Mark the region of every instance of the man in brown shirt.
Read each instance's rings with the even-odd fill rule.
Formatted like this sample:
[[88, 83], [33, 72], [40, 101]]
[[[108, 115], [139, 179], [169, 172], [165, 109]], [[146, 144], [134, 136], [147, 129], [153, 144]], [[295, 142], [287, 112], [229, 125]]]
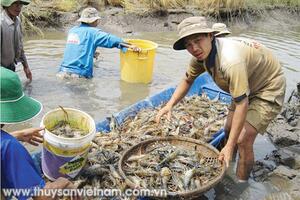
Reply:
[[197, 76], [206, 71], [211, 75], [218, 86], [222, 89], [230, 93], [232, 97], [232, 106], [228, 115], [225, 130], [229, 136], [226, 144], [220, 153], [219, 159], [225, 161], [227, 168], [232, 157], [236, 145], [240, 154], [236, 173], [240, 181], [246, 181], [249, 177], [254, 161], [253, 144], [258, 133], [264, 133], [271, 120], [275, 118], [280, 111], [283, 103], [285, 91], [285, 79], [279, 61], [274, 57], [269, 49], [256, 41], [244, 38], [216, 38], [213, 36], [214, 30], [208, 27], [204, 17], [191, 17], [184, 20], [178, 25], [179, 35], [179, 39], [174, 43], [173, 48], [177, 50], [187, 49], [189, 53], [193, 56], [185, 77], [179, 85], [168, 103], [159, 112], [156, 119], [158, 122], [162, 115], [167, 113], [170, 119], [172, 107], [186, 95], [194, 80]]
[[19, 17], [18, 17], [21, 11], [23, 5], [26, 5], [30, 3], [30, 0], [20, 0], [22, 1], [14, 0], [2, 0], [1, 5], [4, 9], [1, 9], [1, 65], [15, 72], [15, 65], [19, 62], [21, 62], [23, 66], [23, 69], [27, 78], [31, 81], [32, 79], [32, 75], [29, 67], [27, 61], [24, 51], [23, 46], [21, 24]]

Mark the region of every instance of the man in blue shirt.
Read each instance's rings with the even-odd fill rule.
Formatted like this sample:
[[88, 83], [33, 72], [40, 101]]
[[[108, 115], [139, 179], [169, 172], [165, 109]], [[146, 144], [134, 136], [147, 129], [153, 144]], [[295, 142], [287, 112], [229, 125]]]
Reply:
[[[36, 145], [36, 142], [43, 142], [38, 132], [44, 128], [38, 128], [26, 129], [26, 131], [19, 131], [14, 134], [16, 138], [3, 130], [2, 129], [5, 124], [13, 124], [23, 122], [31, 119], [40, 113], [42, 109], [41, 103], [25, 95], [22, 90], [21, 82], [17, 74], [1, 66], [0, 71], [1, 87], [0, 106], [1, 117], [0, 115], [1, 133], [1, 183], [2, 195], [9, 198], [13, 196], [17, 197], [19, 199], [26, 199], [31, 196], [35, 195], [34, 191], [38, 189], [71, 189], [75, 188], [71, 182], [64, 178], [60, 178], [53, 182], [49, 182], [45, 183], [33, 162], [33, 160], [28, 152], [25, 148], [17, 139]], [[26, 189], [27, 194], [8, 194], [8, 189]], [[51, 197], [37, 197], [36, 195], [35, 199], [51, 199]]]
[[66, 47], [64, 53], [63, 61], [62, 61], [58, 75], [60, 77], [70, 76], [73, 77], [79, 77], [92, 78], [93, 74], [93, 58], [97, 47], [116, 48], [122, 49], [122, 51], [126, 51], [126, 48], [130, 48], [134, 51], [141, 51], [138, 47], [126, 43], [120, 38], [111, 34], [104, 32], [100, 29], [96, 28], [99, 23], [100, 18], [98, 12], [95, 8], [90, 7], [83, 10], [81, 16], [78, 20], [81, 24], [72, 28], [69, 32], [68, 35]]

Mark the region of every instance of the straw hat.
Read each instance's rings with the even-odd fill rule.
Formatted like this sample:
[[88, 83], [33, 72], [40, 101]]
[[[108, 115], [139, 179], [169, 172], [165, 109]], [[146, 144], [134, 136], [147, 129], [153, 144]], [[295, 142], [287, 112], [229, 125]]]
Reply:
[[1, 92], [0, 103], [0, 113], [1, 111], [0, 122], [2, 124], [10, 124], [22, 122], [29, 120], [39, 114], [42, 109], [41, 103], [34, 99], [27, 96], [23, 93], [20, 79], [16, 73], [3, 67], [0, 67]]
[[92, 23], [97, 20], [100, 19], [97, 9], [96, 9], [92, 7], [88, 7], [90, 8], [86, 8], [82, 11], [81, 16], [77, 21], [80, 22], [88, 23]]
[[216, 32], [215, 36], [221, 35], [224, 34], [226, 35], [231, 33], [227, 28], [226, 24], [222, 23], [215, 23], [214, 25], [213, 23], [212, 29]]
[[215, 31], [207, 25], [206, 18], [204, 17], [190, 17], [185, 19], [178, 25], [178, 27], [179, 37], [175, 43], [173, 44], [173, 48], [176, 50], [181, 50], [185, 49], [184, 40], [186, 37], [194, 34], [201, 33], [212, 33]]

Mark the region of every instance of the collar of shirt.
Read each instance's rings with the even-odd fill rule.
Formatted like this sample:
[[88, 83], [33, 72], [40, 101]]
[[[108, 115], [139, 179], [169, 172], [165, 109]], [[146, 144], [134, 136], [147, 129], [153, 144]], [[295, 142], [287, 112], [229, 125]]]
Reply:
[[17, 22], [18, 18], [17, 16], [15, 21], [11, 19], [7, 13], [8, 12], [4, 9], [3, 8], [2, 15], [2, 20], [3, 20], [8, 24], [6, 25], [10, 25], [8, 26], [15, 24], [13, 23]]
[[90, 25], [85, 23], [82, 23], [78, 26], [83, 27], [92, 27]]
[[215, 60], [217, 52], [216, 44], [215, 37], [212, 42], [212, 48], [210, 53], [206, 61], [206, 66], [209, 68], [211, 68], [215, 66]]
[[[82, 23], [78, 26], [81, 27], [91, 27], [93, 26], [89, 26], [91, 25], [84, 23]], [[101, 31], [103, 31], [101, 29], [97, 27], [92, 27], [95, 28], [96, 28]]]

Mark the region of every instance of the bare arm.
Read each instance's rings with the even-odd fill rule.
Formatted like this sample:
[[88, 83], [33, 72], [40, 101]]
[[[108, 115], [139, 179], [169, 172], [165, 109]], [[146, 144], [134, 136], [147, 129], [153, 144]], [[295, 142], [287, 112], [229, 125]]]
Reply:
[[187, 93], [189, 90], [193, 82], [189, 82], [187, 79], [183, 79], [178, 86], [175, 91], [171, 98], [167, 104], [168, 105], [173, 107], [174, 106], [183, 98], [184, 98]]
[[131, 49], [135, 52], [140, 52], [141, 50], [141, 48], [135, 45], [129, 43], [123, 42], [119, 44], [122, 46], [130, 49]]
[[177, 87], [174, 93], [171, 98], [166, 105], [166, 106], [161, 109], [158, 113], [156, 117], [156, 122], [159, 123], [161, 117], [166, 113], [168, 113], [168, 118], [170, 121], [171, 117], [171, 111], [172, 107], [176, 105], [187, 93], [191, 86], [193, 82], [188, 81], [186, 78], [184, 78]]
[[239, 136], [244, 126], [248, 108], [248, 97], [247, 97], [240, 102], [235, 104], [236, 107], [233, 115], [232, 124], [229, 136], [229, 138], [224, 148], [221, 150], [219, 158], [220, 160], [224, 160], [227, 167], [229, 166], [229, 162], [231, 161], [234, 148], [237, 143]]
[[31, 71], [27, 62], [27, 60], [26, 60], [22, 62], [23, 68], [24, 71], [26, 76], [30, 83], [32, 80], [32, 75]]
[[39, 128], [30, 128], [17, 131], [12, 132], [11, 135], [12, 135], [20, 141], [25, 142], [26, 142], [35, 146], [38, 146], [38, 143], [42, 143], [43, 141], [43, 136], [39, 132], [45, 129], [42, 127]]

